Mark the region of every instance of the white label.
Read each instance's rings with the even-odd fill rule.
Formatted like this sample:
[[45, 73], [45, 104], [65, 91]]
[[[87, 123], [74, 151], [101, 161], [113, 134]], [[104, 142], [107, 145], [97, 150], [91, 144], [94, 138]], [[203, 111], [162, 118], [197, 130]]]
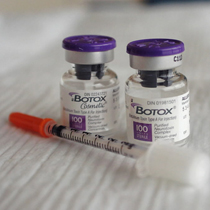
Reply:
[[143, 99], [130, 96], [126, 94], [126, 109], [128, 133], [128, 138], [149, 143], [156, 141], [170, 141], [177, 142], [182, 140], [188, 137], [190, 133], [189, 112], [189, 92], [184, 94], [176, 97], [165, 98], [159, 99]]
[[119, 113], [119, 85], [108, 89], [86, 91], [84, 90], [72, 90], [72, 91], [61, 86], [61, 98], [62, 118], [63, 124], [69, 127], [74, 128], [79, 130], [83, 130], [93, 132], [101, 132], [106, 131], [112, 129], [117, 124], [117, 120]]

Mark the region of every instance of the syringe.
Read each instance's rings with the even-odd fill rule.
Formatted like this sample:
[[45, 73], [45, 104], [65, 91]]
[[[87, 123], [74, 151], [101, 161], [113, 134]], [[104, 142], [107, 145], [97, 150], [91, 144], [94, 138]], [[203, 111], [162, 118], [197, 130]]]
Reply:
[[138, 159], [136, 165], [137, 172], [141, 176], [150, 175], [165, 178], [187, 184], [198, 186], [202, 186], [209, 177], [210, 171], [210, 162], [209, 157], [205, 154], [185, 148], [179, 148], [171, 144], [154, 143], [149, 148], [125, 142], [112, 138], [101, 136], [100, 135], [74, 129], [61, 125], [56, 124], [54, 120], [49, 118], [43, 119], [20, 113], [11, 113], [9, 117], [9, 121], [21, 128], [39, 133], [41, 136], [46, 137], [56, 136], [68, 140], [85, 144], [129, 157]]
[[43, 119], [28, 115], [21, 113], [12, 113], [9, 118], [12, 123], [21, 128], [28, 130], [34, 131], [40, 134], [41, 136], [46, 137], [55, 136], [69, 140], [92, 146], [98, 148], [108, 151], [126, 156], [133, 158], [137, 158], [141, 155], [146, 151], [147, 147], [143, 147], [125, 142], [112, 138], [105, 137], [100, 135], [74, 129], [61, 125], [56, 124], [54, 120], [49, 118]]

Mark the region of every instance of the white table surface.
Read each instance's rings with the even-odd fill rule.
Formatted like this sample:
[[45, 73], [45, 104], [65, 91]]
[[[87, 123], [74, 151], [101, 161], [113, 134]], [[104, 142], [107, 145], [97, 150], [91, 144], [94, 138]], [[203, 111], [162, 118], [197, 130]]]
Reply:
[[90, 147], [53, 138], [47, 140], [29, 132], [17, 128], [8, 123], [8, 117], [11, 112], [17, 111], [45, 118], [49, 117], [59, 121], [59, 81], [62, 74], [70, 67], [64, 58], [64, 51], [60, 45], [64, 37], [80, 34], [101, 34], [115, 37], [118, 45], [115, 51], [115, 59], [109, 66], [118, 73], [121, 84], [121, 103], [120, 126], [115, 137], [126, 141], [126, 132], [124, 102], [124, 83], [127, 77], [135, 72], [129, 66], [129, 60], [125, 50], [127, 43], [136, 39], [160, 37], [180, 39], [185, 43], [186, 49], [181, 72], [187, 76], [190, 83], [191, 97], [191, 139], [189, 147], [208, 153], [210, 152], [210, 110], [210, 4], [202, 4], [176, 4], [152, 6], [139, 5], [129, 6], [108, 6], [103, 9], [99, 7], [84, 7], [54, 10], [38, 14], [0, 15], [0, 105], [0, 112], [1, 116], [0, 125], [0, 210], [57, 210], [73, 209], [80, 210], [129, 210], [210, 210], [210, 181], [202, 189], [198, 190], [161, 179], [151, 177], [142, 179], [138, 178], [134, 169], [135, 161], [131, 159]]

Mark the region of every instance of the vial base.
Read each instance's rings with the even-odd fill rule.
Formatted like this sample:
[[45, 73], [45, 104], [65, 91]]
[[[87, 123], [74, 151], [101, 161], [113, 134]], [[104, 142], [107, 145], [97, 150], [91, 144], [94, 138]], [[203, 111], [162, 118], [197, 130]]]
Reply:
[[[163, 143], [165, 142], [166, 143], [171, 143], [179, 147], [187, 147], [190, 140], [190, 136], [182, 140], [176, 142], [172, 141], [157, 140], [158, 143], [158, 141]], [[148, 142], [141, 141], [134, 139], [129, 139], [129, 137], [126, 138], [128, 138], [128, 142], [131, 143], [133, 143], [140, 146], [145, 147], [147, 148], [151, 146], [152, 143], [153, 145], [153, 142], [148, 143]], [[156, 142], [155, 140], [154, 142]]]

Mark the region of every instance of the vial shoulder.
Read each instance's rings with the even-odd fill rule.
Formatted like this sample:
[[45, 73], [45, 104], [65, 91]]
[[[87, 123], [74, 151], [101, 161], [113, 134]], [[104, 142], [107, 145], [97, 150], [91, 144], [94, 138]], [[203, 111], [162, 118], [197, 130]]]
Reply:
[[129, 77], [126, 82], [126, 94], [134, 96], [136, 96], [144, 98], [166, 98], [176, 96], [178, 96], [185, 93], [189, 91], [187, 78], [183, 74], [179, 73], [175, 73], [173, 77], [170, 78], [170, 82], [168, 84], [163, 81], [162, 79], [158, 78], [157, 81], [157, 86], [155, 87], [146, 87], [143, 85], [143, 81], [138, 74], [134, 74]]
[[112, 70], [111, 69], [107, 69], [104, 71], [104, 75], [100, 78], [98, 78], [93, 72], [93, 74], [89, 80], [85, 80], [77, 79], [77, 77], [75, 71], [76, 70], [71, 69], [63, 74], [60, 81], [60, 85], [64, 87], [69, 89], [82, 90], [88, 90], [86, 89], [93, 90], [104, 89], [113, 87], [118, 85], [119, 83], [118, 77], [116, 73]]

